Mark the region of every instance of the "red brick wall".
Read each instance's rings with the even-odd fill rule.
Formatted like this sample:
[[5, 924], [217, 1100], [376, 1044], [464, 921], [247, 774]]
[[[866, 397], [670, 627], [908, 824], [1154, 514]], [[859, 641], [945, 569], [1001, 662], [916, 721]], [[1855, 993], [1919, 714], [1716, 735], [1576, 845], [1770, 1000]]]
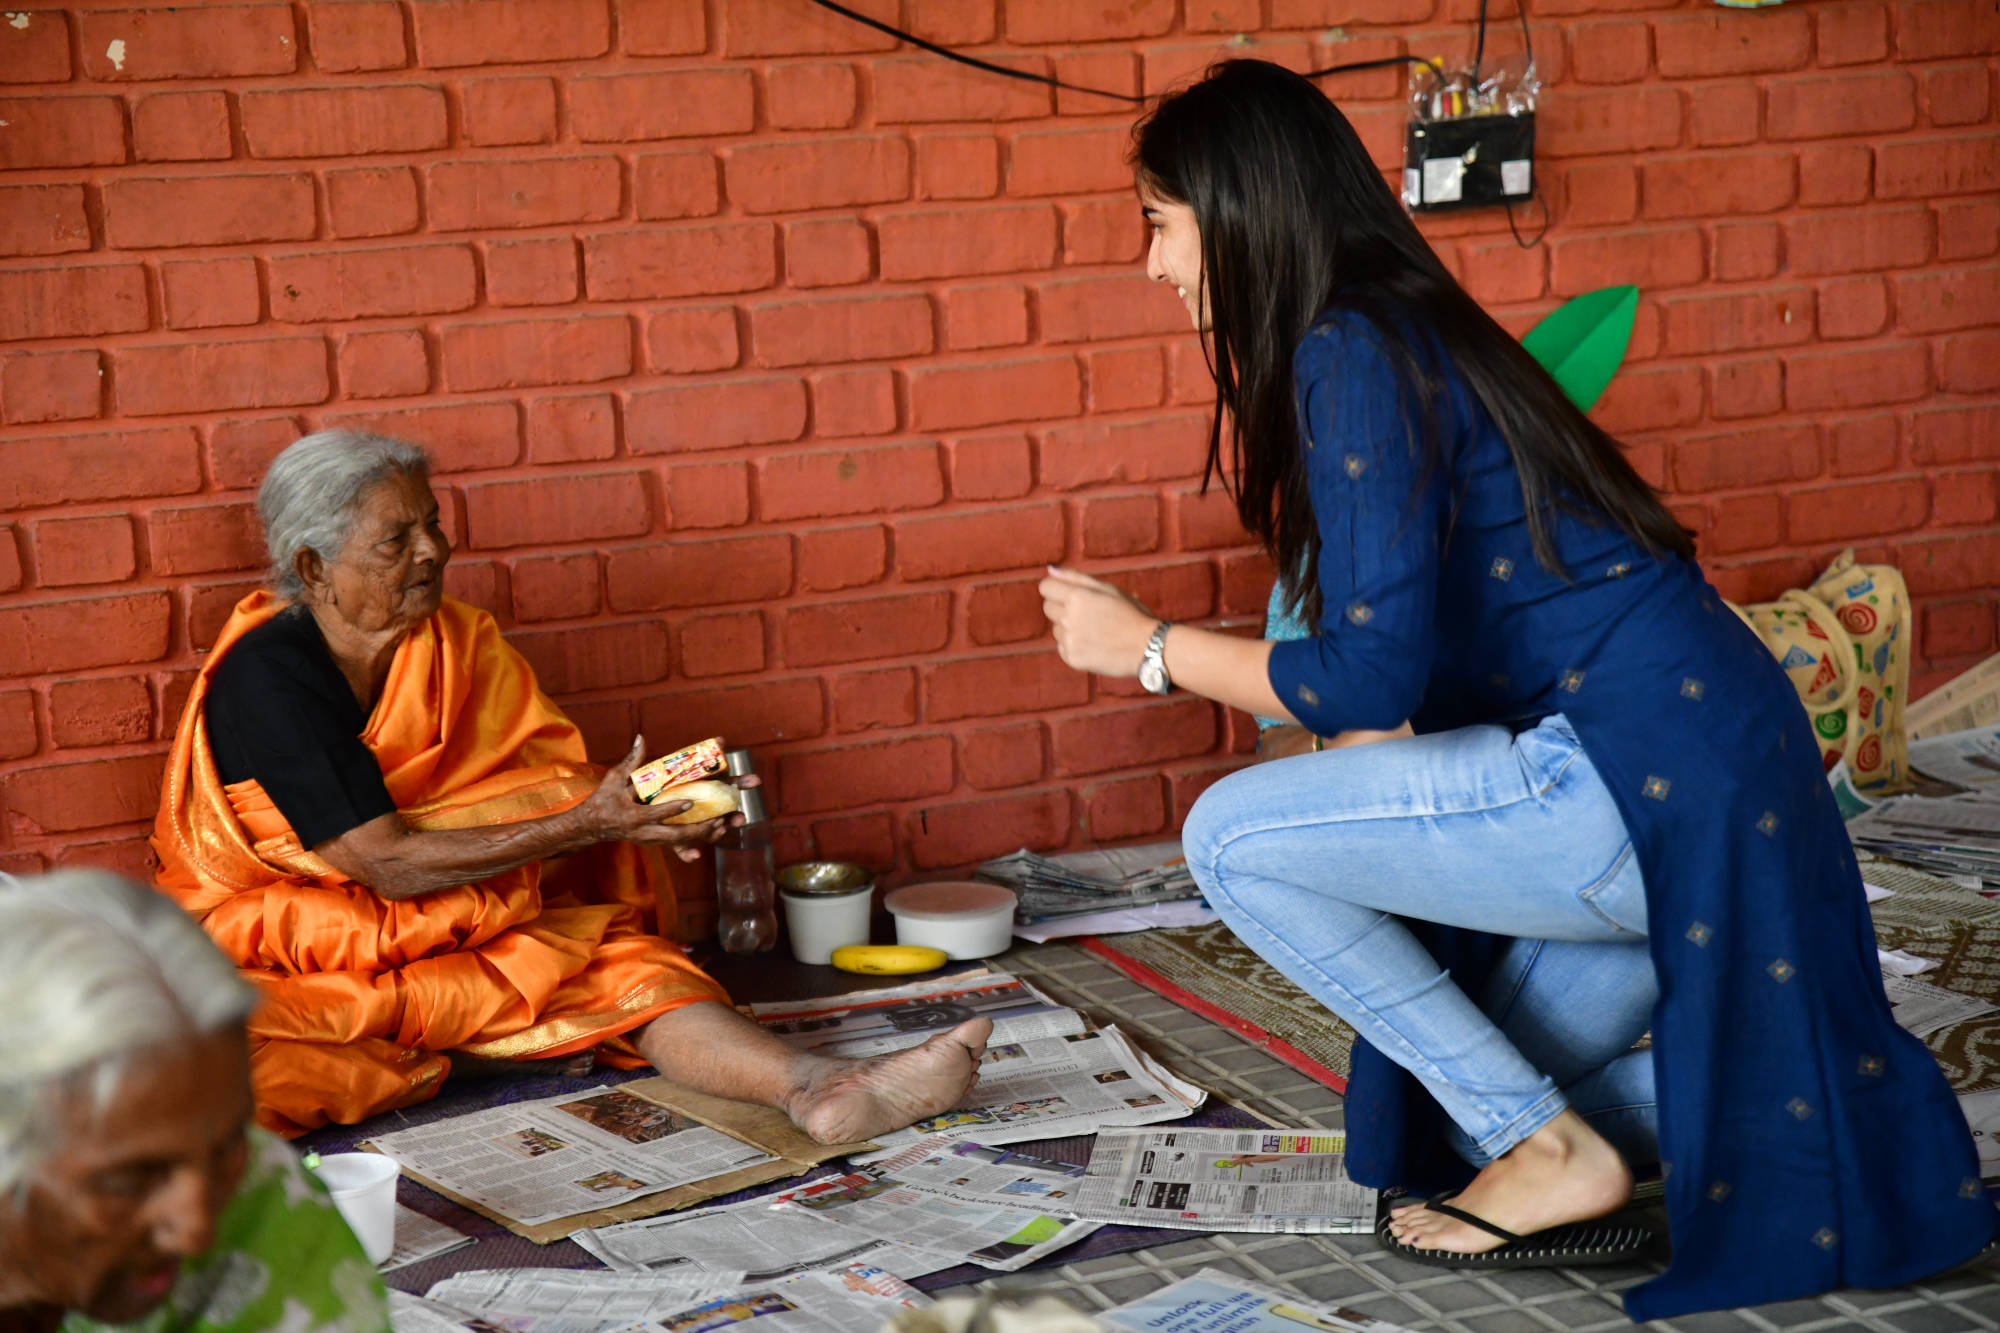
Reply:
[[[266, 460], [301, 429], [363, 423], [428, 443], [458, 549], [452, 591], [492, 610], [605, 756], [643, 726], [656, 750], [717, 731], [760, 749], [786, 823], [786, 846], [914, 872], [1012, 849], [1161, 833], [1251, 739], [1244, 722], [1186, 696], [1161, 701], [1063, 669], [1044, 638], [1033, 581], [1053, 559], [1111, 572], [1174, 618], [1256, 620], [1269, 578], [1219, 498], [1196, 496], [1209, 388], [1173, 297], [1148, 289], [1126, 167], [1127, 107], [955, 68], [793, 0], [380, 0], [130, 9], [17, 0], [0, 37], [0, 866], [96, 859], [134, 866], [189, 673], [261, 560], [248, 498]], [[1546, 93], [1539, 178], [1554, 219], [1544, 246], [1519, 250], [1495, 211], [1427, 226], [1478, 296], [1519, 329], [1567, 295], [1625, 280], [1646, 290], [1630, 365], [1598, 411], [1699, 531], [1710, 569], [1731, 596], [1768, 596], [1851, 540], [1903, 564], [1919, 597], [1923, 681], [1993, 649], [2000, 538], [1991, 461], [2000, 454], [2000, 148], [1995, 132], [1995, 0], [1826, 0], [1742, 13], [1691, 0], [1532, 0]], [[1304, 64], [1406, 51], [1464, 59], [1471, 0], [850, 0], [933, 38], [1097, 87], [1153, 91], [1226, 51]], [[1369, 72], [1332, 84], [1386, 168], [1398, 165], [1400, 72]]]

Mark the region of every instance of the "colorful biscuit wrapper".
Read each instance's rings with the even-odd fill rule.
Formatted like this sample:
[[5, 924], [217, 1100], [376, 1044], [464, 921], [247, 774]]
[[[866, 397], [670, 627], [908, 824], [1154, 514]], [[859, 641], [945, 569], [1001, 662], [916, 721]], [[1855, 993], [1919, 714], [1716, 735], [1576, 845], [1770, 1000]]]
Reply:
[[665, 789], [695, 780], [719, 777], [727, 768], [722, 739], [710, 738], [648, 763], [632, 772], [630, 780], [640, 801], [650, 803]]

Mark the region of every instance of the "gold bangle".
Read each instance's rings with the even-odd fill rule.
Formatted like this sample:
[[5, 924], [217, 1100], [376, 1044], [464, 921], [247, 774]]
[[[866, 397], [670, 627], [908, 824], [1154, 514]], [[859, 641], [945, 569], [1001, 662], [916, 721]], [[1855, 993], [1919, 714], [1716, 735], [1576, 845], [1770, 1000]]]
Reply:
[[1324, 748], [1324, 738], [1315, 733], [1312, 737], [1312, 748], [1313, 752], [1323, 752]]

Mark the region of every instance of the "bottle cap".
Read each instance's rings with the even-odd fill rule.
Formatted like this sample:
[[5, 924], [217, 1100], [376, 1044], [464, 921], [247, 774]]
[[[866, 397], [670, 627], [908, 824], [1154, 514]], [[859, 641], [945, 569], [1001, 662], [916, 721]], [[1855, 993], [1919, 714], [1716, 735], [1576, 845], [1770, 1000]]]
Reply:
[[739, 810], [744, 814], [745, 827], [767, 822], [768, 816], [760, 788], [738, 788]]
[[734, 749], [726, 752], [725, 757], [727, 772], [730, 776], [742, 776], [755, 772], [751, 751], [747, 749]]

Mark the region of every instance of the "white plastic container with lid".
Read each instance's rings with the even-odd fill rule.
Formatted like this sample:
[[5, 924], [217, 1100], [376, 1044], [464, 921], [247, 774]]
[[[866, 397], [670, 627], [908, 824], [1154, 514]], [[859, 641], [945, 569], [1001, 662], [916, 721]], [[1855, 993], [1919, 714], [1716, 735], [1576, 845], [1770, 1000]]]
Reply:
[[938, 948], [953, 960], [979, 959], [1006, 951], [1012, 939], [1016, 894], [1000, 885], [966, 881], [911, 885], [887, 894], [884, 905], [896, 920], [898, 944]]

